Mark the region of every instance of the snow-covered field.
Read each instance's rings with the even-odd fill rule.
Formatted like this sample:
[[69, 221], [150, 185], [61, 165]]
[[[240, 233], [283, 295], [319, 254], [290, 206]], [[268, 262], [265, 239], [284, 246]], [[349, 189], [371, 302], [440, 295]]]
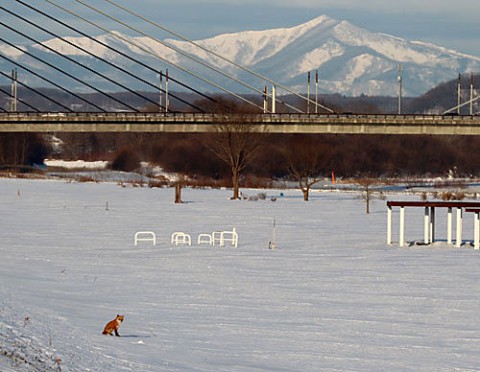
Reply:
[[[383, 201], [374, 202], [370, 216], [364, 213], [364, 203], [353, 193], [313, 192], [311, 202], [303, 202], [300, 192], [268, 190], [266, 201], [230, 201], [231, 190], [183, 190], [184, 204], [174, 204], [173, 189], [123, 188], [111, 183], [78, 183], [0, 179], [0, 209], [2, 217], [0, 255], [0, 371], [475, 371], [480, 370], [480, 254], [469, 246], [458, 249], [442, 244], [404, 248], [386, 245], [386, 207]], [[195, 245], [198, 234], [234, 228], [239, 232], [239, 248]], [[407, 239], [421, 239], [423, 235], [422, 212], [407, 212]], [[118, 314], [126, 314], [119, 337], [102, 336], [104, 324]], [[146, 241], [134, 247], [134, 233], [140, 230], [154, 230], [158, 239], [156, 247]], [[169, 238], [175, 230], [190, 233], [194, 241], [193, 246], [173, 246]], [[276, 223], [276, 250], [267, 249], [274, 218]], [[465, 224], [465, 238], [472, 236], [468, 219]], [[247, 194], [255, 195], [260, 191], [244, 190]], [[391, 199], [402, 199], [406, 196], [390, 195]]]

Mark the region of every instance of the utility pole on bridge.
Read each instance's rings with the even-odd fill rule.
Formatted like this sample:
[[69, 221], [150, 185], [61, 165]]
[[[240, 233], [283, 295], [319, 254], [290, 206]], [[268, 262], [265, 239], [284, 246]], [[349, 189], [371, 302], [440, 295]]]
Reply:
[[470, 115], [473, 115], [473, 109], [474, 91], [474, 76], [473, 72], [471, 72], [470, 77]]
[[461, 113], [461, 74], [458, 75], [457, 90], [457, 114], [460, 115]]
[[399, 64], [398, 69], [398, 76], [397, 78], [399, 87], [398, 88], [398, 114], [401, 115], [402, 113], [402, 94], [403, 86], [402, 68], [402, 64]]
[[163, 76], [163, 72], [164, 71], [160, 70], [159, 81], [159, 112], [162, 112], [163, 110]]
[[18, 98], [18, 82], [17, 69], [15, 68], [12, 72], [11, 97], [12, 95], [11, 100], [10, 111], [13, 112], [17, 112], [18, 110], [18, 104], [17, 106]]

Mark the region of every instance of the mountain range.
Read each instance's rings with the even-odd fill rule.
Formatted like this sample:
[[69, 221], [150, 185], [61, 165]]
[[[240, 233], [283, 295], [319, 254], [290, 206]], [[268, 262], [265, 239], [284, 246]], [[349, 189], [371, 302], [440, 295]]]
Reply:
[[[221, 56], [274, 81], [302, 92], [307, 92], [307, 74], [311, 71], [311, 88], [313, 93], [318, 70], [318, 89], [320, 93], [351, 95], [383, 95], [396, 96], [398, 91], [398, 67], [402, 64], [403, 94], [410, 96], [418, 96], [442, 82], [454, 79], [460, 73], [480, 71], [480, 58], [431, 44], [408, 40], [384, 34], [371, 32], [345, 21], [336, 20], [326, 16], [320, 16], [306, 23], [294, 27], [257, 31], [249, 31], [219, 35], [211, 38], [194, 41], [198, 45], [215, 52], [215, 56], [183, 40], [165, 39], [160, 42], [146, 36], [127, 36], [115, 31], [95, 38], [101, 42], [126, 53], [154, 68], [157, 72], [139, 65], [86, 37], [65, 37], [71, 45], [58, 38], [53, 38], [41, 43], [24, 43], [16, 48], [0, 42], [0, 53], [9, 59], [0, 59], [0, 70], [7, 71], [18, 66], [18, 79], [32, 86], [49, 86], [19, 66], [24, 66], [57, 83], [76, 91], [90, 91], [90, 88], [31, 57], [26, 53], [31, 53], [88, 83], [109, 91], [120, 91], [124, 89], [96, 76], [93, 72], [70, 62], [75, 60], [131, 89], [152, 91], [152, 87], [133, 78], [92, 56], [103, 58], [157, 87], [160, 82], [158, 71], [168, 69], [170, 76], [203, 91], [218, 91], [220, 86], [238, 93], [253, 93], [248, 88], [191, 60], [186, 54], [202, 61], [260, 90], [273, 84], [225, 61]], [[205, 81], [184, 72], [182, 68], [191, 69]], [[184, 90], [172, 81], [170, 90]], [[68, 56], [70, 60], [59, 57], [53, 50]], [[75, 48], [71, 43], [89, 51], [92, 55]]]

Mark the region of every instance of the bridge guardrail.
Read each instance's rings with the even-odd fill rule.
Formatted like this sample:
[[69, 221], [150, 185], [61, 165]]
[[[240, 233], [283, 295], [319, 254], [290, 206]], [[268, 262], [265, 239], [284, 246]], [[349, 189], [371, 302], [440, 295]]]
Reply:
[[0, 132], [162, 132], [207, 132], [212, 130], [212, 125], [218, 122], [230, 121], [235, 122], [236, 118], [242, 118], [254, 125], [265, 125], [270, 133], [284, 133], [377, 134], [414, 134], [459, 135], [480, 135], [480, 116], [465, 115], [461, 116], [443, 115], [405, 114], [400, 115], [384, 114], [303, 114], [299, 113], [275, 114], [235, 114], [231, 115], [204, 113], [171, 113], [97, 112], [8, 112], [0, 114]]
[[67, 120], [75, 118], [92, 117], [97, 119], [104, 118], [131, 119], [148, 118], [157, 120], [161, 119], [174, 121], [178, 120], [194, 119], [199, 120], [216, 118], [220, 119], [226, 116], [232, 117], [273, 119], [289, 121], [293, 120], [306, 119], [310, 120], [319, 119], [352, 119], [389, 120], [421, 120], [419, 121], [431, 120], [467, 121], [465, 120], [479, 121], [480, 116], [476, 115], [440, 115], [418, 114], [325, 114], [280, 113], [252, 114], [229, 114], [197, 113], [166, 113], [140, 112], [138, 113], [132, 112], [30, 112], [0, 112], [0, 121], [24, 118], [39, 120]]

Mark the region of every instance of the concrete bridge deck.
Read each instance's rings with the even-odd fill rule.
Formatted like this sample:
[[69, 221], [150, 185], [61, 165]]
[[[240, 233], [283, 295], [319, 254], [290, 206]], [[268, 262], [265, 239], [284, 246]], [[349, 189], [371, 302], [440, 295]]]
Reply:
[[232, 122], [244, 121], [253, 125], [264, 126], [269, 133], [356, 134], [400, 134], [418, 135], [422, 134], [433, 135], [480, 135], [480, 116], [432, 115], [364, 115], [336, 114], [263, 114], [229, 115], [198, 113], [62, 113], [55, 112], [46, 113], [0, 113], [0, 132], [170, 132], [197, 133], [213, 131], [213, 125], [224, 122]]

